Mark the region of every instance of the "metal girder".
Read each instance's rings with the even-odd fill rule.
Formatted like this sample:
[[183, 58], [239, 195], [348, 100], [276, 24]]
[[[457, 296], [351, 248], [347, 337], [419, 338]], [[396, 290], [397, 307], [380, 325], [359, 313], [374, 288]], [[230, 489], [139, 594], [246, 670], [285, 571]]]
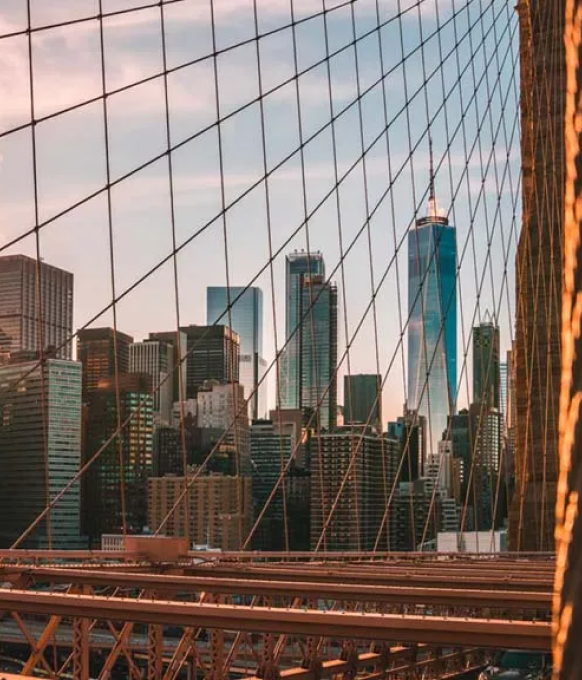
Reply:
[[553, 577], [524, 576], [520, 574], [504, 574], [498, 575], [490, 573], [468, 575], [455, 573], [453, 579], [450, 572], [440, 570], [423, 574], [412, 570], [396, 571], [388, 567], [381, 571], [337, 569], [310, 570], [302, 568], [263, 568], [239, 566], [225, 567], [221, 565], [217, 567], [191, 567], [184, 570], [190, 576], [210, 576], [228, 578], [289, 581], [289, 582], [308, 581], [319, 583], [337, 582], [376, 585], [406, 585], [418, 587], [435, 587], [439, 586], [458, 589], [466, 588], [507, 590], [546, 591], [553, 587]]
[[73, 675], [76, 680], [89, 680], [89, 620], [85, 618], [74, 618], [73, 625]]
[[38, 582], [88, 584], [95, 586], [109, 586], [121, 588], [162, 588], [169, 592], [179, 592], [204, 591], [217, 594], [254, 595], [323, 598], [362, 602], [381, 602], [411, 604], [431, 604], [473, 607], [477, 606], [488, 607], [548, 609], [551, 605], [552, 597], [550, 590], [542, 591], [493, 590], [399, 586], [382, 586], [363, 583], [358, 584], [326, 581], [322, 583], [310, 581], [278, 581], [258, 579], [224, 578], [209, 576], [178, 576], [163, 574], [141, 574], [135, 575], [113, 571], [104, 572], [98, 571], [49, 568], [40, 568], [27, 572], [31, 578]]
[[341, 638], [424, 642], [432, 644], [495, 648], [512, 648], [549, 650], [551, 642], [550, 623], [515, 621], [389, 615], [268, 608], [136, 599], [5, 590], [0, 592], [0, 608], [22, 613], [84, 617], [95, 619], [120, 620], [175, 625], [185, 627], [262, 632], [270, 631], [307, 636], [311, 635]]

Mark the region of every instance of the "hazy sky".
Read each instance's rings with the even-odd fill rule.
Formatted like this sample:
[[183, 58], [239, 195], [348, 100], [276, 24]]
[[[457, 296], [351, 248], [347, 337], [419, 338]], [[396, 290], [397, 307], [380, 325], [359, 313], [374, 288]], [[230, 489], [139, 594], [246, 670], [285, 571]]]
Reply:
[[[284, 333], [284, 253], [307, 246], [324, 252], [329, 275], [340, 260], [340, 235], [344, 252], [362, 230], [334, 279], [340, 288], [340, 354], [356, 328], [371, 298], [370, 249], [375, 287], [388, 272], [376, 298], [380, 371], [390, 370], [384, 393], [384, 421], [396, 415], [404, 399], [397, 269], [404, 320], [407, 312], [407, 242], [395, 251], [417, 211], [424, 212], [428, 173], [427, 104], [437, 166], [437, 197], [457, 227], [459, 257], [465, 247], [459, 279], [458, 367], [460, 372], [473, 316], [497, 308], [504, 350], [510, 345], [514, 303], [514, 257], [520, 219], [517, 107], [517, 16], [505, 0], [425, 0], [418, 6], [410, 0], [379, 0], [380, 32], [375, 0], [359, 0], [343, 7], [327, 14], [330, 75], [339, 178], [357, 163], [336, 193], [324, 20], [320, 15], [296, 27], [298, 69], [309, 71], [300, 77], [300, 100], [308, 214], [330, 193], [305, 226], [295, 82], [265, 97], [265, 132], [269, 170], [295, 152], [268, 180], [273, 251], [277, 251], [297, 228], [299, 232], [274, 260], [276, 328], [280, 347]], [[176, 240], [179, 246], [209, 223], [178, 255], [181, 324], [205, 322], [206, 286], [226, 283], [225, 245], [217, 126], [190, 139], [217, 119], [213, 58], [212, 26], [209, 0], [183, 0], [165, 4], [171, 145], [181, 144], [173, 156]], [[75, 273], [75, 327], [83, 325], [112, 300], [106, 191], [54, 221], [52, 217], [106, 186], [102, 100], [93, 103], [36, 125], [38, 199], [41, 253], [45, 260]], [[226, 247], [231, 285], [246, 285], [269, 259], [257, 67], [253, 0], [214, 0], [216, 50], [239, 45], [217, 57], [220, 116], [255, 102], [220, 125], [227, 207], [256, 182], [256, 188], [226, 212]], [[111, 179], [120, 180], [111, 191], [116, 291], [119, 295], [172, 250], [168, 165], [164, 156], [128, 179], [123, 175], [163, 153], [166, 148], [164, 81], [160, 78], [108, 97]], [[24, 34], [0, 38], [0, 245], [28, 231], [35, 224], [31, 127], [5, 134], [30, 121], [28, 37]], [[33, 32], [32, 47], [36, 119], [102, 94], [99, 21]], [[163, 71], [159, 6], [103, 20], [107, 92]], [[118, 328], [140, 339], [152, 330], [172, 330], [176, 324], [173, 266], [171, 260], [118, 304]], [[262, 87], [266, 92], [295, 75], [289, 0], [257, 0], [260, 35], [282, 26], [282, 31], [260, 40]], [[97, 14], [98, 0], [32, 0], [32, 25], [37, 27]], [[351, 372], [377, 372], [373, 318], [370, 312], [349, 351]], [[0, 34], [23, 31], [27, 27], [26, 0], [3, 0], [0, 9]], [[274, 322], [269, 268], [255, 281], [265, 292], [266, 360], [274, 358]], [[296, 19], [321, 13], [322, 0], [294, 0]], [[359, 109], [357, 100], [356, 56], [360, 82], [364, 146], [374, 144], [366, 156], [367, 211]], [[102, 0], [105, 13], [144, 4], [145, 0]], [[33, 234], [5, 252], [36, 252]], [[460, 376], [460, 406], [468, 401], [466, 380]], [[107, 312], [94, 325], [110, 325], [113, 317]], [[326, 1], [328, 10], [342, 4], [340, 0]], [[381, 82], [380, 46], [386, 78]], [[388, 193], [390, 171], [397, 179]], [[484, 278], [479, 302], [475, 292]], [[353, 48], [353, 30], [361, 38]], [[381, 134], [388, 119], [389, 137]], [[504, 285], [504, 262], [509, 274]]]

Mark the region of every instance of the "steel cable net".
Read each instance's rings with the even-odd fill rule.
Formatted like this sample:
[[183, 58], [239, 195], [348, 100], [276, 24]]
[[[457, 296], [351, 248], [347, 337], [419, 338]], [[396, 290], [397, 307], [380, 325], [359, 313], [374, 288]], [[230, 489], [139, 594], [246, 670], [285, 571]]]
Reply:
[[[556, 449], [548, 445], [530, 473], [520, 461], [519, 419], [530, 421], [530, 402], [522, 405], [515, 366], [516, 288], [537, 267], [517, 256], [522, 217], [518, 15], [503, 1], [168, 0], [158, 4], [100, 1], [44, 3], [31, 1], [5, 4], [0, 14], [3, 106], [0, 122], [1, 259], [0, 536], [4, 547], [94, 548], [142, 533], [187, 538], [189, 544], [229, 550], [361, 551], [501, 550], [508, 516], [517, 537], [534, 526], [535, 538], [513, 540], [512, 550], [550, 550], [549, 523], [539, 520], [553, 501], [538, 499], [540, 471], [555, 471]], [[537, 309], [549, 327], [558, 314], [559, 287]], [[543, 95], [534, 89], [529, 111], [544, 115]], [[539, 342], [523, 349], [539, 372]], [[553, 414], [546, 407], [544, 431], [551, 438]]]

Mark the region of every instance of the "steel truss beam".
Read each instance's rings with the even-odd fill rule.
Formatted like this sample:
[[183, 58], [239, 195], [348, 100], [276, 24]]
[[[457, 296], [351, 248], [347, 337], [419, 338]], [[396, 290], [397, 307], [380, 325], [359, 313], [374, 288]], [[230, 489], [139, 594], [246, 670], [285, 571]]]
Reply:
[[552, 599], [551, 591], [492, 590], [373, 585], [336, 582], [291, 581], [221, 578], [210, 576], [199, 577], [162, 574], [131, 574], [114, 571], [101, 571], [48, 568], [36, 568], [21, 573], [36, 583], [69, 584], [86, 584], [96, 587], [114, 587], [122, 589], [162, 589], [168, 593], [205, 592], [226, 595], [255, 595], [314, 598], [363, 602], [382, 602], [399, 604], [422, 605], [432, 604], [456, 607], [480, 607], [514, 609], [549, 609]]
[[1, 590], [0, 595], [0, 609], [20, 614], [38, 614], [96, 619], [134, 621], [143, 623], [226, 630], [237, 630], [255, 633], [276, 632], [304, 636], [322, 636], [341, 639], [364, 639], [384, 641], [413, 641], [437, 645], [470, 647], [535, 649], [546, 651], [550, 649], [551, 639], [550, 623], [473, 619], [346, 612], [337, 613], [310, 609], [301, 610], [240, 606], [224, 604], [208, 604], [53, 593], [43, 593], [18, 590]]

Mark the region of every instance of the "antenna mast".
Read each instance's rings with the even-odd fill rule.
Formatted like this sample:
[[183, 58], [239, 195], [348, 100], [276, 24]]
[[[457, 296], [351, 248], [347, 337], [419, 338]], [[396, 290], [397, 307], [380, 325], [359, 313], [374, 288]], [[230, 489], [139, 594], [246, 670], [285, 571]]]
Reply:
[[428, 207], [429, 217], [436, 217], [437, 213], [436, 200], [435, 189], [434, 172], [433, 144], [431, 135], [429, 133], [429, 148], [430, 166], [429, 171], [430, 175], [429, 182], [429, 202]]

